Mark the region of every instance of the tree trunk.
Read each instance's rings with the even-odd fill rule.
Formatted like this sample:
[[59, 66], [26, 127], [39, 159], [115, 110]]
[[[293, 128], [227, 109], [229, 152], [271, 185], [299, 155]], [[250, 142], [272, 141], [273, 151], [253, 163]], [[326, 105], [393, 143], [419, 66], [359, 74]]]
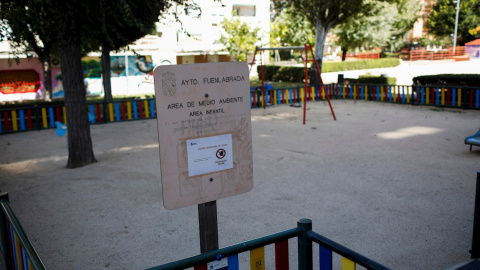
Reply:
[[106, 46], [102, 46], [102, 72], [103, 78], [104, 98], [105, 102], [112, 102], [113, 100], [111, 88], [111, 68], [110, 49]]
[[75, 30], [75, 23], [73, 17], [65, 16], [65, 21], [59, 22], [59, 34], [58, 39], [59, 43], [58, 47], [59, 51], [64, 90], [67, 121], [68, 145], [68, 159], [67, 168], [74, 168], [81, 167], [96, 162], [93, 151], [88, 116], [88, 109], [86, 101], [86, 89], [83, 80], [83, 73], [81, 63], [81, 57], [80, 42], [77, 34]]
[[[330, 29], [330, 26], [326, 25], [325, 25], [319, 20], [317, 20], [315, 30], [316, 28], [315, 46], [315, 50], [314, 54], [319, 67], [321, 72], [322, 67], [322, 63], [323, 57], [324, 47], [327, 35]], [[311, 70], [312, 70], [310, 78], [311, 84], [316, 85], [320, 85], [320, 79], [316, 70], [316, 66], [313, 66]]]
[[52, 91], [51, 66], [51, 62], [49, 57], [48, 57], [44, 59], [41, 59], [42, 65], [43, 63], [44, 75], [44, 86], [45, 96], [45, 100], [50, 101], [51, 101], [52, 97]]
[[341, 48], [342, 52], [342, 61], [345, 61], [346, 59], [347, 52], [347, 48], [342, 46]]

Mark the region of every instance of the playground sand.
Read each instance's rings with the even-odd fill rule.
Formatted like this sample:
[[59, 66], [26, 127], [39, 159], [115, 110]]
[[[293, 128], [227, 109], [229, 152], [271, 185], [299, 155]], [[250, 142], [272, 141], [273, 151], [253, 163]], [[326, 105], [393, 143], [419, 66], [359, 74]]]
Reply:
[[[444, 269], [468, 260], [471, 247], [476, 173], [480, 168], [480, 147], [474, 147], [472, 153], [462, 140], [480, 130], [480, 111], [342, 100], [333, 100], [332, 104], [338, 119], [334, 121], [325, 102], [308, 103], [306, 126], [302, 125], [303, 109], [284, 105], [252, 110], [252, 120], [255, 187], [250, 192], [217, 201], [219, 242], [222, 247], [295, 227], [299, 218], [311, 218], [315, 231], [393, 269]], [[48, 269], [144, 269], [198, 254], [199, 246], [197, 206], [169, 211], [162, 206], [157, 128], [156, 119], [91, 126], [92, 137], [97, 163], [79, 169], [66, 169], [67, 155], [67, 137], [57, 137], [54, 130], [34, 131], [0, 136], [0, 189], [9, 193], [12, 208]], [[266, 269], [274, 269], [273, 247], [266, 247]], [[291, 269], [296, 269], [295, 240], [290, 240], [291, 252], [290, 259]], [[248, 253], [240, 255], [241, 269], [247, 269]], [[334, 256], [334, 261], [339, 264], [339, 257]]]

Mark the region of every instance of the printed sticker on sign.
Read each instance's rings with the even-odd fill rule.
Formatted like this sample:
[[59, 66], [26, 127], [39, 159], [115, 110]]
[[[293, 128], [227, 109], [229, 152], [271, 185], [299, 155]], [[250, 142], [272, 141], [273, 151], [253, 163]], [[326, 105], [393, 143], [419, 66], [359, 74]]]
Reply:
[[225, 135], [212, 136], [203, 138], [199, 138], [186, 141], [187, 148], [188, 172], [189, 177], [203, 174], [225, 170], [233, 168], [232, 141], [232, 134], [223, 134]]

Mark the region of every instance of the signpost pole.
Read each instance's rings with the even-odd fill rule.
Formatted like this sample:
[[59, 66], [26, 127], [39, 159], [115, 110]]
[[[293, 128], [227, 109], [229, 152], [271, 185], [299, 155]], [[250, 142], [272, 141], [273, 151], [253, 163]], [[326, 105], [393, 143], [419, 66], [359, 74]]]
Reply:
[[199, 204], [198, 207], [199, 224], [200, 246], [200, 252], [203, 253], [210, 251], [215, 250], [219, 248], [218, 239], [218, 231], [217, 214], [217, 210], [216, 201], [212, 201], [207, 203]]

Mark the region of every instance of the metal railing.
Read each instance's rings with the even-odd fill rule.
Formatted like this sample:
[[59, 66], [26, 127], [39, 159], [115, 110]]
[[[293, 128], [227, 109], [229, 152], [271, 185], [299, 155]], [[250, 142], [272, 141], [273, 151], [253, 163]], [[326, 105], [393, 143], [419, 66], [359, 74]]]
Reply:
[[0, 196], [0, 243], [1, 254], [4, 259], [6, 269], [20, 269], [31, 270], [29, 269], [41, 270], [46, 269], [42, 262], [15, 215], [10, 207], [8, 196], [8, 194], [3, 192]]
[[[387, 270], [388, 268], [376, 262], [317, 233], [312, 231], [312, 221], [308, 219], [302, 219], [297, 222], [297, 227], [292, 229], [228, 247], [208, 252], [192, 257], [148, 269], [149, 270], [175, 270], [195, 267], [195, 269], [206, 269], [206, 264], [213, 261], [228, 257], [228, 269], [238, 269], [238, 259], [230, 260], [232, 256], [238, 258], [239, 253], [260, 249], [271, 244], [275, 244], [275, 269], [289, 269], [288, 254], [288, 240], [297, 236], [298, 246], [298, 269], [303, 270], [309, 270], [313, 269], [313, 259], [312, 244], [317, 243], [320, 247], [319, 257], [320, 265], [320, 270], [332, 269], [332, 252], [341, 255], [343, 269], [355, 269], [356, 264], [372, 270]], [[253, 265], [263, 265], [261, 269], [265, 269], [264, 260], [256, 260]], [[261, 254], [260, 258], [264, 258]], [[229, 264], [233, 261], [233, 265]], [[252, 265], [252, 260], [249, 264]], [[273, 270], [273, 267], [268, 268]]]

